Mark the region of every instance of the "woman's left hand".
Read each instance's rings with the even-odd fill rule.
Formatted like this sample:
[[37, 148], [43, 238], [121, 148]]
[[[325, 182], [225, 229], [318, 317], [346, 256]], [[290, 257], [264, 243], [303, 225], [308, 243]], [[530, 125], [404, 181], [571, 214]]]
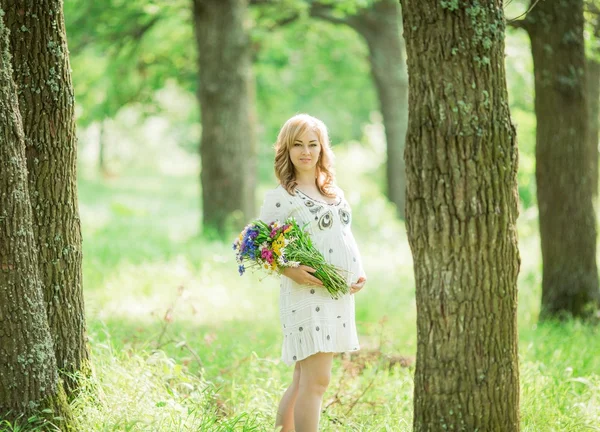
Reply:
[[351, 285], [350, 290], [350, 294], [353, 294], [361, 290], [364, 286], [367, 280], [365, 277], [360, 277], [357, 281], [357, 282]]

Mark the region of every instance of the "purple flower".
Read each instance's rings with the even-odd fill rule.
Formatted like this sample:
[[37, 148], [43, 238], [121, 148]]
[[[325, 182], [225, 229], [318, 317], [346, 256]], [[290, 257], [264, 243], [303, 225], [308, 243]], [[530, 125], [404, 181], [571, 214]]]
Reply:
[[257, 238], [259, 234], [260, 230], [258, 226], [254, 225], [254, 226], [248, 228], [245, 233], [244, 238], [253, 240]]
[[239, 247], [240, 253], [242, 256], [247, 257], [253, 260], [256, 258], [257, 249], [257, 245], [255, 244], [253, 239], [247, 234], [243, 239]]
[[241, 277], [244, 273], [245, 271], [245, 269], [244, 265], [239, 265], [238, 270]]

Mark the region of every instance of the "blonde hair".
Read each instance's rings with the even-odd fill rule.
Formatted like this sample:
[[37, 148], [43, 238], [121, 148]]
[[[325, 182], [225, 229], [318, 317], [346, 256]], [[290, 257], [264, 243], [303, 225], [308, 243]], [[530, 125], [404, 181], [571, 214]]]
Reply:
[[321, 146], [321, 150], [316, 167], [316, 177], [315, 182], [317, 187], [322, 195], [332, 198], [336, 196], [334, 191], [335, 173], [333, 168], [334, 156], [331, 148], [326, 125], [320, 120], [307, 114], [298, 114], [286, 121], [279, 132], [275, 146], [275, 156], [274, 167], [277, 178], [281, 184], [290, 194], [295, 195], [294, 189], [297, 185], [294, 168], [289, 151], [297, 138], [309, 130], [313, 131], [316, 135]]

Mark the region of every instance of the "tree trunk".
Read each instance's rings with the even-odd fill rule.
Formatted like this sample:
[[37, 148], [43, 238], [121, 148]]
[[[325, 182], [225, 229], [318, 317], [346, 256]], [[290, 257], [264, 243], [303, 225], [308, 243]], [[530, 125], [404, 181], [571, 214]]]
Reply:
[[593, 191], [594, 207], [596, 206], [598, 195], [599, 169], [599, 159], [598, 144], [600, 129], [600, 26], [600, 11], [596, 7], [593, 23], [593, 30], [591, 55], [586, 62], [586, 87], [588, 114], [588, 146], [591, 175], [591, 179]]
[[246, 219], [254, 215], [254, 169], [256, 155], [254, 129], [250, 122], [253, 101], [251, 97], [252, 90], [251, 49], [247, 28], [247, 0], [194, 0], [194, 13], [195, 31], [199, 57], [199, 87], [198, 96], [202, 114], [201, 159], [201, 175], [204, 228], [222, 233], [227, 229], [230, 222], [242, 223]]
[[385, 0], [374, 4], [372, 9], [372, 13], [362, 21], [363, 25], [357, 25], [356, 28], [365, 39], [369, 48], [371, 69], [379, 100], [383, 119], [387, 144], [387, 156], [386, 173], [388, 198], [395, 204], [399, 218], [405, 218], [405, 198], [406, 180], [404, 154], [408, 115], [408, 80], [405, 60], [403, 56], [403, 45], [399, 25], [399, 2], [391, 0]]
[[314, 16], [335, 23], [345, 24], [351, 27], [364, 38], [369, 49], [369, 59], [373, 78], [377, 92], [384, 123], [387, 147], [386, 182], [388, 199], [395, 204], [398, 216], [404, 219], [406, 182], [404, 156], [404, 147], [408, 116], [408, 89], [406, 65], [403, 55], [403, 47], [399, 19], [399, 3], [394, 0], [382, 0], [375, 3], [369, 8], [360, 10], [357, 14], [341, 19], [331, 13], [331, 6], [314, 5], [310, 12]]
[[[590, 165], [589, 169], [591, 173], [592, 193], [594, 205], [598, 197], [599, 170], [598, 161], [599, 157], [598, 150], [600, 105], [600, 63], [595, 59], [587, 59], [586, 64], [586, 88], [588, 112], [588, 125], [589, 123], [587, 142], [587, 148], [589, 152], [589, 161]], [[596, 54], [600, 56], [600, 52]]]
[[[0, 324], [0, 420], [7, 420], [13, 423], [20, 422], [24, 429], [34, 426], [26, 420], [33, 414], [38, 414], [45, 409], [53, 410], [49, 417], [63, 417], [65, 421], [53, 420], [62, 430], [67, 430], [71, 416], [62, 385], [58, 380], [55, 357], [44, 302], [38, 264], [37, 249], [32, 220], [32, 210], [27, 183], [24, 137], [10, 62], [8, 33], [0, 11]], [[46, 421], [40, 420], [36, 426], [42, 426]]]
[[542, 256], [543, 261], [542, 302], [542, 318], [570, 316], [583, 316], [588, 313], [590, 304], [598, 302], [599, 296], [596, 257], [596, 230], [593, 203], [594, 178], [589, 162], [588, 139], [588, 117], [585, 93], [585, 58], [583, 36], [583, 1], [579, 0], [539, 1], [528, 15], [524, 25], [531, 39], [535, 78], [535, 109], [537, 120], [536, 145], [536, 174]]
[[68, 391], [74, 388], [71, 374], [87, 369], [88, 356], [82, 286], [82, 242], [78, 208], [76, 159], [77, 145], [74, 111], [74, 98], [63, 13], [62, 0], [0, 0], [6, 12], [6, 24], [10, 31], [11, 51], [13, 55], [13, 76], [18, 89], [19, 103], [25, 136], [29, 189], [33, 211], [33, 222], [38, 249], [40, 273], [43, 286], [49, 325], [53, 341], [58, 368], [64, 375]]
[[441, 2], [437, 0], [401, 0], [407, 51], [409, 82], [409, 118], [406, 150], [407, 182], [407, 233], [413, 256], [416, 286], [418, 340], [414, 400], [414, 431], [519, 431], [519, 395], [517, 343], [517, 277], [520, 263], [515, 222], [518, 213], [516, 132], [510, 118], [504, 64], [504, 38], [505, 26], [502, 0], [489, 1], [483, 7], [474, 2]]

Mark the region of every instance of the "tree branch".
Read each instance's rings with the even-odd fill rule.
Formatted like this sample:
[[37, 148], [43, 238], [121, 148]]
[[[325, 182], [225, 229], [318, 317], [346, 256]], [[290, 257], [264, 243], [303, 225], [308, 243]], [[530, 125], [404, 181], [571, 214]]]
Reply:
[[[276, 28], [283, 27], [290, 24], [300, 18], [300, 14], [295, 12], [291, 15], [275, 19], [270, 25], [263, 26], [268, 30], [275, 30]], [[276, 2], [273, 0], [249, 0], [248, 3], [251, 6], [266, 6], [275, 5]], [[262, 20], [262, 13], [259, 16], [259, 21]], [[258, 10], [262, 12], [262, 8]]]
[[119, 41], [124, 42], [129, 39], [135, 42], [139, 42], [149, 30], [151, 30], [154, 25], [158, 23], [162, 17], [160, 15], [156, 15], [146, 23], [127, 29], [122, 32], [113, 34], [108, 40], [114, 43]]
[[311, 4], [310, 13], [309, 11], [311, 17], [319, 18], [330, 22], [335, 24], [350, 25], [350, 21], [346, 18], [335, 17], [332, 13], [332, 7], [318, 2], [314, 2]]
[[508, 20], [507, 19], [506, 24], [510, 27], [518, 29], [523, 29], [527, 31], [528, 31], [528, 23], [526, 19], [520, 19], [518, 20]]
[[318, 1], [314, 1], [311, 5], [310, 16], [322, 19], [335, 24], [340, 24], [348, 26], [364, 37], [368, 39], [381, 30], [382, 22], [389, 20], [396, 24], [398, 19], [397, 2], [393, 0], [382, 0], [367, 8], [359, 8], [355, 14], [339, 17], [334, 15], [332, 6], [328, 4], [324, 4]]
[[[128, 42], [133, 42], [134, 45], [138, 45], [145, 35], [148, 32], [161, 20], [162, 16], [156, 15], [147, 22], [124, 30], [125, 31], [118, 32], [104, 36], [100, 36], [105, 42], [116, 47], [117, 52], [121, 51], [126, 46]], [[97, 40], [93, 37], [85, 37], [77, 43], [69, 46], [69, 50], [74, 56], [92, 43]], [[128, 17], [126, 21], [131, 20]]]
[[269, 30], [274, 30], [274, 29], [279, 27], [283, 27], [290, 24], [298, 19], [299, 19], [299, 15], [295, 14], [288, 17], [277, 19], [269, 28]]
[[541, 0], [532, 0], [530, 7], [522, 14], [512, 19], [507, 19], [506, 24], [514, 28], [520, 28], [524, 29], [528, 32], [528, 15], [539, 2]]
[[600, 15], [600, 10], [596, 4], [592, 1], [585, 1], [584, 4], [584, 12], [589, 13], [595, 15]]
[[[328, 4], [317, 1], [310, 2], [309, 16], [315, 18], [324, 20], [334, 24], [345, 25], [350, 27], [361, 33], [364, 31], [362, 22], [359, 18], [359, 15], [353, 15], [345, 17], [341, 17], [334, 15], [333, 11], [334, 11], [332, 4]], [[288, 17], [276, 20], [274, 24], [268, 27], [270, 30], [287, 25], [300, 18], [300, 14], [295, 14]], [[275, 5], [275, 0], [249, 0], [249, 5], [253, 6], [268, 5]]]

